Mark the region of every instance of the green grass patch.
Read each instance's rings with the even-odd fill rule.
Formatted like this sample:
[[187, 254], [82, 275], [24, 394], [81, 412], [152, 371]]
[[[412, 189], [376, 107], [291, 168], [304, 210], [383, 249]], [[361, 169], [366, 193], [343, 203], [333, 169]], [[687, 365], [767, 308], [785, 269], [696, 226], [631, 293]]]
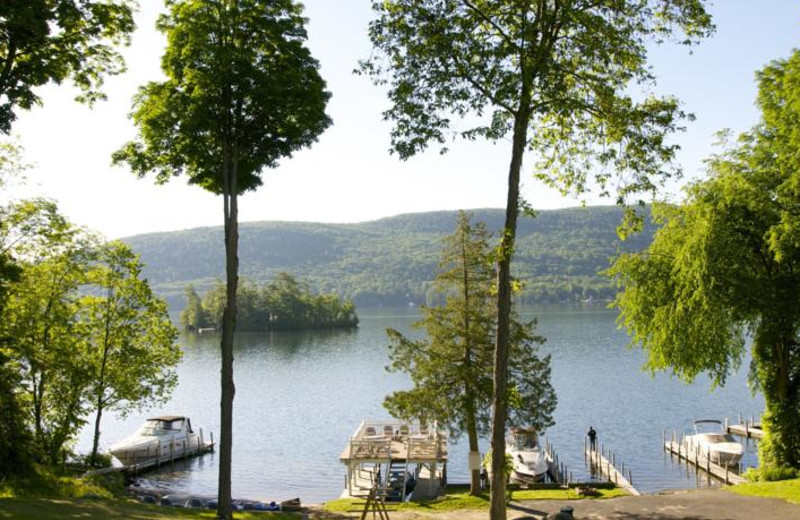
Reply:
[[779, 498], [791, 502], [800, 504], [800, 479], [785, 480], [767, 482], [763, 481], [746, 483], [728, 487], [726, 489], [737, 494], [764, 497]]
[[42, 467], [36, 467], [29, 475], [0, 481], [0, 498], [22, 497], [33, 498], [110, 498], [121, 495], [124, 490], [123, 480], [121, 474], [111, 474], [83, 479], [70, 476], [65, 476], [53, 469]]
[[[0, 519], [29, 520], [54, 520], [63, 519], [100, 520], [111, 520], [124, 519], [129, 520], [211, 519], [215, 518], [216, 514], [213, 510], [202, 511], [142, 504], [128, 499], [109, 500], [105, 499], [60, 499], [38, 498], [0, 498]], [[234, 518], [238, 520], [299, 520], [301, 516], [295, 513], [265, 513], [235, 512]]]
[[[386, 502], [387, 510], [392, 511], [450, 511], [466, 509], [489, 509], [489, 493], [483, 493], [477, 496], [469, 495], [469, 486], [448, 486], [446, 495], [435, 499], [402, 503]], [[584, 499], [585, 498], [609, 498], [627, 495], [624, 490], [606, 486], [596, 489], [597, 494], [592, 497], [586, 497], [578, 494], [575, 488], [564, 489], [556, 487], [543, 487], [533, 489], [517, 489], [511, 491], [511, 501]], [[329, 501], [324, 504], [325, 511], [332, 512], [349, 512], [362, 511], [366, 500], [353, 498]]]

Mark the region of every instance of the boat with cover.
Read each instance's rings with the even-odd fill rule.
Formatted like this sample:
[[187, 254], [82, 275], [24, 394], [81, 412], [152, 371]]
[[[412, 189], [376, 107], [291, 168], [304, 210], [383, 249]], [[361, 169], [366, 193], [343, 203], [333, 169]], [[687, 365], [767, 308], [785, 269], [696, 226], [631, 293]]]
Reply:
[[148, 419], [134, 434], [111, 446], [110, 453], [125, 465], [134, 464], [156, 458], [162, 459], [182, 457], [189, 453], [196, 452], [202, 447], [199, 436], [193, 431], [190, 419], [184, 416], [168, 415]]
[[694, 421], [694, 435], [689, 435], [685, 437], [684, 443], [689, 454], [696, 453], [721, 466], [734, 466], [738, 464], [744, 453], [744, 446], [736, 440], [734, 436], [725, 432], [721, 421], [712, 419], [702, 419]]
[[506, 451], [511, 455], [513, 462], [513, 469], [511, 478], [524, 483], [543, 481], [548, 470], [547, 457], [539, 442], [537, 432], [531, 428], [512, 427], [506, 439]]

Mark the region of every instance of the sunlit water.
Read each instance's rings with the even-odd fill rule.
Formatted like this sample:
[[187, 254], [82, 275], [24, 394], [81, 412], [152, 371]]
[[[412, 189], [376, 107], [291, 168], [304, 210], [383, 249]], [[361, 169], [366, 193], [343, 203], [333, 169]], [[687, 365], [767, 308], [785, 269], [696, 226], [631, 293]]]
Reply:
[[[363, 418], [389, 418], [381, 405], [385, 394], [408, 386], [408, 377], [383, 370], [388, 361], [385, 329], [391, 326], [411, 335], [420, 333], [410, 327], [419, 317], [414, 309], [360, 310], [361, 325], [357, 330], [289, 333], [237, 334], [235, 345], [235, 377], [233, 483], [234, 497], [271, 500], [298, 497], [309, 504], [336, 498], [343, 489], [345, 469], [338, 459], [348, 439]], [[549, 306], [529, 309], [525, 314], [539, 317], [539, 332], [548, 338], [541, 352], [552, 354], [553, 384], [560, 400], [555, 414], [556, 425], [544, 433], [576, 478], [587, 478], [582, 455], [585, 432], [591, 424], [598, 432], [598, 442], [630, 468], [635, 486], [643, 492], [708, 485], [706, 480], [664, 454], [661, 444], [665, 430], [688, 431], [694, 419], [758, 415], [763, 409], [763, 398], [752, 398], [746, 384], [746, 366], [729, 378], [726, 387], [712, 391], [706, 378], [690, 386], [662, 374], [654, 378], [640, 370], [645, 358], [640, 350], [626, 350], [627, 336], [615, 328], [616, 313], [599, 306]], [[202, 427], [206, 438], [219, 435], [219, 336], [213, 335], [180, 337], [185, 354], [178, 370], [181, 382], [166, 407], [122, 418], [110, 414], [103, 419], [101, 445], [104, 449], [132, 432], [149, 416], [171, 413], [189, 415], [195, 428]], [[216, 494], [217, 454], [209, 454], [146, 474], [142, 484], [180, 492]], [[468, 481], [466, 443], [451, 443], [448, 477], [450, 482]], [[81, 435], [79, 449], [86, 452], [92, 445], [88, 426]], [[754, 445], [750, 444], [744, 463], [755, 465]]]

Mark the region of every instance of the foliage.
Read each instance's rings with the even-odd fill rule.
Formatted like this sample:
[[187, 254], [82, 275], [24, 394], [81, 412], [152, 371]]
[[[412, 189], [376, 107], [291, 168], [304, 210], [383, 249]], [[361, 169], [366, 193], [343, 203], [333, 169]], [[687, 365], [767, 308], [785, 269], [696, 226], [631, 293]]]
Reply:
[[796, 189], [800, 173], [797, 162], [800, 144], [795, 134], [800, 94], [800, 50], [789, 59], [772, 63], [760, 73], [759, 105], [764, 113], [760, 124], [740, 137], [739, 142], [709, 161], [710, 178], [691, 187], [684, 205], [659, 209], [659, 216], [666, 222], [645, 255], [623, 255], [610, 271], [627, 287], [615, 302], [621, 310], [620, 322], [632, 333], [633, 343], [640, 344], [649, 352], [648, 369], [669, 370], [689, 382], [705, 371], [716, 384], [724, 384], [727, 374], [738, 367], [745, 353], [745, 334], [752, 338], [750, 380], [754, 389], [763, 391], [767, 407], [764, 417], [765, 441], [760, 444], [761, 467], [786, 466], [800, 470], [800, 301], [796, 298], [800, 288], [800, 250], [794, 246], [800, 194]]
[[223, 197], [225, 230], [226, 302], [222, 320], [221, 357], [221, 423], [218, 515], [225, 520], [231, 516], [232, 407], [235, 390], [233, 379], [233, 337], [236, 321], [236, 298], [238, 279], [238, 195], [261, 186], [261, 174], [264, 169], [277, 167], [279, 160], [313, 143], [332, 122], [324, 112], [329, 95], [318, 72], [319, 65], [304, 45], [306, 37], [301, 5], [289, 0], [175, 0], [168, 3], [169, 13], [160, 17], [157, 26], [167, 37], [167, 47], [161, 62], [166, 81], [149, 83], [141, 88], [134, 102], [133, 120], [139, 128], [139, 137], [114, 154], [114, 162], [126, 162], [140, 178], [153, 171], [159, 184], [173, 176], [187, 174], [190, 183]]
[[[128, 246], [121, 243], [103, 244], [96, 236], [76, 227], [66, 220], [52, 201], [34, 199], [13, 204], [0, 210], [0, 247], [19, 269], [18, 276], [8, 285], [9, 297], [0, 322], [0, 358], [4, 389], [1, 409], [11, 436], [4, 435], [0, 447], [14, 441], [17, 460], [8, 459], [3, 469], [9, 469], [31, 457], [46, 464], [62, 463], [78, 430], [85, 422], [86, 413], [93, 409], [99, 410], [95, 435], [99, 435], [99, 416], [103, 409], [112, 408], [124, 411], [131, 407], [151, 404], [165, 397], [175, 383], [175, 374], [169, 370], [178, 360], [179, 352], [173, 341], [176, 333], [168, 318], [165, 303], [154, 296], [141, 275], [141, 265]], [[30, 432], [34, 446], [25, 444]]]
[[[241, 279], [237, 296], [237, 330], [248, 331], [290, 330], [353, 327], [359, 323], [352, 301], [344, 301], [335, 294], [325, 294], [315, 295], [306, 283], [300, 282], [287, 273], [279, 273], [275, 279], [260, 287], [251, 280]], [[205, 327], [218, 328], [221, 323], [225, 300], [225, 287], [219, 280], [215, 286], [208, 290], [201, 301], [192, 288], [187, 289], [187, 303], [181, 314], [181, 322], [189, 331]]]
[[88, 392], [89, 400], [96, 414], [92, 458], [97, 456], [101, 417], [105, 411], [114, 410], [124, 413], [165, 402], [178, 382], [174, 368], [181, 358], [181, 352], [175, 341], [178, 333], [169, 318], [165, 303], [153, 295], [147, 281], [141, 277], [141, 263], [128, 246], [120, 242], [112, 242], [102, 246], [87, 276], [94, 293], [83, 297], [78, 303], [79, 311], [77, 331], [84, 345], [91, 381]]
[[800, 470], [786, 467], [764, 466], [766, 467], [752, 468], [748, 469], [744, 476], [749, 482], [769, 482], [794, 479], [800, 479]]
[[78, 1], [72, 0], [4, 0], [0, 5], [0, 132], [8, 133], [16, 116], [15, 108], [29, 109], [42, 101], [33, 90], [49, 82], [60, 83], [69, 78], [82, 92], [78, 100], [91, 103], [104, 97], [101, 92], [104, 76], [118, 74], [124, 71], [124, 64], [121, 56], [113, 47], [129, 43], [129, 36], [135, 29], [132, 10], [135, 3], [131, 0]]
[[[443, 211], [398, 216], [357, 224], [266, 222], [241, 224], [241, 273], [257, 284], [266, 284], [281, 272], [291, 272], [318, 293], [334, 293], [351, 298], [358, 307], [405, 306], [409, 303], [435, 305], [440, 303], [433, 286], [444, 235], [451, 234], [456, 225], [457, 211]], [[650, 243], [654, 229], [648, 225], [642, 233], [621, 242], [615, 231], [623, 212], [615, 207], [589, 207], [541, 211], [537, 218], [520, 221], [513, 273], [521, 288], [514, 298], [521, 304], [578, 302], [589, 299], [600, 301], [612, 299], [617, 290], [615, 284], [599, 272], [608, 267], [608, 259], [621, 253], [639, 251]], [[186, 284], [192, 285], [200, 295], [211, 289], [224, 271], [224, 255], [212, 245], [223, 237], [222, 229], [216, 227], [135, 236], [123, 239], [142, 255], [144, 273], [157, 293], [166, 299], [172, 309], [183, 309], [186, 301]], [[503, 224], [502, 210], [471, 210], [475, 220], [485, 222], [488, 230], [498, 233]], [[197, 260], [186, 262], [185, 257]]]
[[[488, 232], [482, 224], [472, 225], [464, 212], [459, 215], [456, 232], [446, 239], [435, 287], [444, 302], [440, 307], [422, 307], [423, 318], [414, 325], [427, 331], [427, 339], [408, 339], [392, 328], [387, 331], [390, 341], [390, 370], [408, 372], [413, 383], [411, 390], [396, 391], [385, 399], [384, 405], [394, 417], [405, 419], [417, 418], [423, 421], [435, 420], [449, 429], [452, 436], [467, 434], [471, 451], [478, 452], [478, 435], [489, 431], [491, 402], [493, 393], [492, 374], [497, 313], [493, 289], [494, 272]], [[537, 357], [537, 346], [545, 340], [534, 333], [535, 322], [522, 324], [512, 318], [509, 361], [509, 382], [506, 399], [509, 404], [509, 419], [517, 424], [530, 426], [540, 431], [552, 425], [552, 413], [556, 404], [556, 397], [550, 382], [550, 357]], [[478, 471], [473, 471], [472, 492], [479, 492]]]

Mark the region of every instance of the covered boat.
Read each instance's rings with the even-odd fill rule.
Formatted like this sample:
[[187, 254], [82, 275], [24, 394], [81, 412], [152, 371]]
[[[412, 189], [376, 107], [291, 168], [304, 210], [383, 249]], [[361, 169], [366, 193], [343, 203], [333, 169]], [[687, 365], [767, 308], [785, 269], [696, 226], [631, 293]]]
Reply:
[[506, 439], [506, 450], [511, 456], [513, 460], [513, 470], [510, 478], [523, 482], [538, 482], [543, 480], [548, 470], [547, 457], [544, 450], [540, 444], [537, 432], [531, 428], [514, 427], [510, 429], [510, 433]]
[[179, 458], [201, 449], [201, 441], [198, 435], [193, 431], [189, 417], [172, 415], [150, 418], [132, 435], [113, 445], [110, 449], [110, 453], [125, 465], [134, 464], [156, 458], [160, 459]]
[[684, 442], [688, 453], [698, 453], [700, 457], [704, 457], [712, 462], [721, 466], [734, 466], [738, 464], [744, 453], [744, 447], [731, 435], [724, 431], [721, 420], [703, 419], [694, 421], [695, 434], [686, 436]]

